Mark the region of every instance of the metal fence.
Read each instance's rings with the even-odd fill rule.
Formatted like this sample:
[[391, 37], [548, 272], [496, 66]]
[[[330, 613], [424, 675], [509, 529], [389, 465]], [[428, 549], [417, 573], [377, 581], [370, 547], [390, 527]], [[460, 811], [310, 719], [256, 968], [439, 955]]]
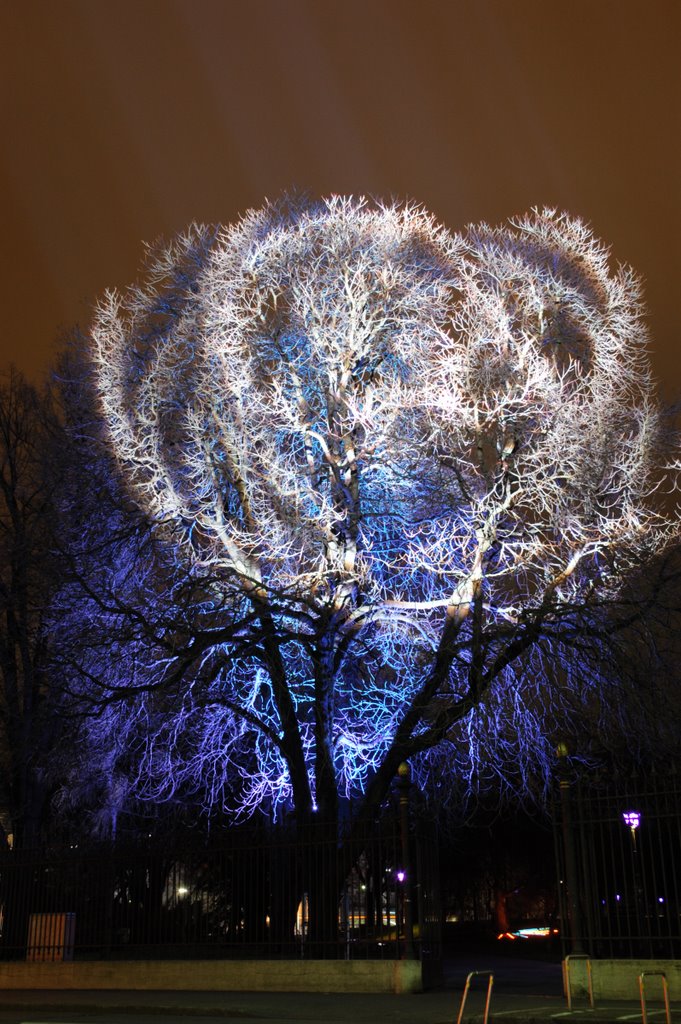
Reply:
[[[187, 958], [398, 958], [412, 954], [424, 958], [439, 956], [440, 906], [437, 888], [437, 844], [425, 835], [411, 835], [407, 852], [398, 834], [381, 832], [340, 841], [309, 833], [304, 839], [239, 832], [218, 847], [179, 845], [169, 848], [111, 845], [46, 852], [4, 851], [0, 856], [0, 957], [35, 960]], [[412, 868], [405, 872], [405, 855]]]
[[582, 780], [572, 783], [565, 777], [561, 783], [561, 799], [557, 811], [557, 851], [565, 952], [587, 952], [593, 956], [609, 957], [681, 958], [681, 776], [675, 773], [652, 774], [615, 780]]

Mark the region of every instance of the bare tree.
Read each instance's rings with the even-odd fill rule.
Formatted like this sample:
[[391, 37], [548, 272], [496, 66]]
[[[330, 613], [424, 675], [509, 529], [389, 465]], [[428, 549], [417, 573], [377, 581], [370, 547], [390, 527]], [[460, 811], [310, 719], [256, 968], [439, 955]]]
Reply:
[[[179, 571], [156, 613], [138, 611], [139, 641], [123, 672], [99, 666], [109, 699], [139, 696], [138, 708], [164, 707], [143, 741], [137, 779], [149, 796], [166, 797], [196, 779], [211, 802], [237, 801], [244, 807], [294, 805], [298, 820], [337, 820], [341, 801], [354, 799], [360, 818], [374, 815], [405, 758], [423, 772], [443, 770], [435, 753], [501, 699], [519, 716], [537, 714], [535, 698], [552, 654], [577, 674], [569, 652], [597, 636], [605, 609], [616, 607], [631, 569], [677, 540], [679, 519], [658, 498], [663, 434], [646, 359], [647, 341], [639, 282], [627, 267], [611, 268], [608, 252], [581, 221], [543, 210], [497, 230], [482, 226], [453, 237], [421, 209], [338, 198], [293, 210], [271, 204], [223, 230], [195, 228], [149, 255], [145, 284], [104, 297], [94, 321], [92, 350], [100, 407], [120, 472]], [[607, 628], [616, 629], [638, 612], [629, 598]]]
[[0, 387], [0, 679], [0, 759], [1, 771], [0, 794], [3, 830], [13, 835], [16, 844], [36, 843], [46, 810], [48, 792], [44, 779], [45, 758], [55, 729], [48, 708], [54, 688], [49, 668], [50, 639], [44, 628], [50, 601], [56, 586], [58, 565], [53, 544], [56, 508], [55, 493], [57, 478], [50, 456], [54, 455], [59, 426], [50, 394], [41, 394], [14, 371]]

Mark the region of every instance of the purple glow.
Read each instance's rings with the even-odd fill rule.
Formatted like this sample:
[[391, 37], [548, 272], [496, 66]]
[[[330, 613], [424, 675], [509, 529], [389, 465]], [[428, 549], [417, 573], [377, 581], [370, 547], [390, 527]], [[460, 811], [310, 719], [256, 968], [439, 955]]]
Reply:
[[397, 873], [397, 878], [400, 883], [402, 883], [405, 881], [406, 875], [404, 871], [400, 869]]
[[641, 814], [637, 811], [626, 811], [622, 813], [623, 822], [634, 832], [640, 825], [641, 821]]

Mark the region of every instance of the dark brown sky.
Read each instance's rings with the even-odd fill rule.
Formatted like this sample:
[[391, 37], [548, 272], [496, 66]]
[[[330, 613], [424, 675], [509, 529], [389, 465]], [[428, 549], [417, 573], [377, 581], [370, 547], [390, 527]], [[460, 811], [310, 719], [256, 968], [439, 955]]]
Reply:
[[655, 369], [669, 396], [681, 392], [678, 315], [681, 274], [681, 4], [676, 0], [494, 0], [39, 0], [2, 0], [0, 11], [1, 172], [3, 271], [0, 277], [3, 335], [0, 368], [12, 363], [36, 377], [48, 368], [60, 328], [87, 323], [91, 303], [106, 286], [123, 286], [136, 277], [143, 241], [181, 229], [192, 220], [230, 222], [243, 210], [294, 186], [317, 193], [364, 193], [418, 199], [454, 230], [476, 220], [498, 221], [537, 205], [552, 204], [588, 219], [619, 260], [630, 263], [646, 278]]

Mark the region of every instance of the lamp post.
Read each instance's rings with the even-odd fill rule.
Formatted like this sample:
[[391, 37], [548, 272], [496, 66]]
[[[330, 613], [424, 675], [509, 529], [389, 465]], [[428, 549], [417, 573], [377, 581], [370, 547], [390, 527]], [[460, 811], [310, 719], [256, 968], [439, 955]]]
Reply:
[[411, 960], [415, 959], [413, 935], [413, 909], [411, 897], [412, 880], [411, 873], [409, 838], [409, 796], [411, 788], [411, 774], [409, 764], [403, 761], [398, 768], [398, 776], [397, 785], [399, 800], [402, 864], [402, 871], [397, 874], [402, 886], [403, 917], [405, 936], [405, 944], [404, 959]]
[[622, 817], [625, 825], [629, 828], [632, 840], [632, 844], [634, 853], [637, 853], [636, 831], [639, 827], [641, 822], [641, 815], [639, 811], [630, 810], [622, 812]]
[[572, 821], [572, 814], [567, 745], [561, 741], [555, 750], [558, 760], [559, 784], [562, 824], [562, 831], [567, 891], [567, 905], [570, 934], [570, 950], [572, 954], [584, 954], [582, 942], [582, 924], [578, 893], [577, 868]]
[[622, 820], [629, 830], [632, 843], [632, 853], [631, 857], [634, 894], [634, 903], [637, 929], [641, 938], [643, 934], [643, 920], [642, 905], [643, 891], [641, 875], [641, 867], [638, 854], [637, 841], [637, 831], [641, 823], [642, 817], [641, 813], [635, 809], [622, 812]]

